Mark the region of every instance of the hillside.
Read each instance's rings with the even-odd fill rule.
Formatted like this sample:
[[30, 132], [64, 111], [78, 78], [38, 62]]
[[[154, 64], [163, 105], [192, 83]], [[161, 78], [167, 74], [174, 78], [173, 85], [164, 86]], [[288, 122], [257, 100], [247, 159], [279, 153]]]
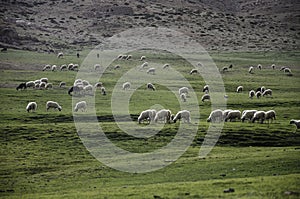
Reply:
[[93, 47], [99, 44], [104, 39], [127, 29], [137, 27], [165, 27], [180, 31], [190, 36], [201, 44], [208, 50], [217, 50], [221, 51], [230, 50], [246, 51], [263, 50], [299, 50], [300, 24], [300, 2], [296, 0], [281, 1], [277, 0], [201, 0], [168, 0], [164, 1], [152, 0], [138, 0], [134, 1], [124, 0], [111, 1], [105, 0], [48, 0], [1, 0], [0, 13], [0, 46], [42, 51], [57, 51], [69, 48], [80, 50], [84, 47]]

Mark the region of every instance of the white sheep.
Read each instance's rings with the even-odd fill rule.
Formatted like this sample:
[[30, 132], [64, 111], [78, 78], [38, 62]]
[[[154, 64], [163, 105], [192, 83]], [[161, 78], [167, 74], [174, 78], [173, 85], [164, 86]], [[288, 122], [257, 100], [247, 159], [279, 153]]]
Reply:
[[52, 71], [56, 71], [57, 70], [57, 66], [56, 65], [52, 65], [51, 70]]
[[258, 110], [244, 110], [242, 113], [241, 121], [244, 122], [246, 120], [247, 120], [251, 121], [254, 115], [257, 111]]
[[43, 67], [43, 71], [48, 70], [52, 69], [51, 68], [51, 65], [48, 64]]
[[252, 66], [250, 66], [248, 70], [249, 73], [253, 73], [254, 67]]
[[82, 84], [83, 86], [82, 81], [84, 80], [80, 79], [77, 79], [75, 80], [73, 85], [75, 86], [79, 84]]
[[155, 91], [156, 90], [155, 86], [151, 83], [147, 83], [147, 89], [149, 89]]
[[184, 110], [182, 110], [178, 112], [175, 116], [173, 120], [173, 121], [175, 124], [177, 120], [183, 120], [183, 122], [191, 123], [191, 120], [190, 111]]
[[268, 96], [266, 95], [272, 96], [272, 90], [270, 89], [265, 90], [262, 94], [262, 96]]
[[122, 89], [125, 90], [129, 90], [131, 86], [131, 83], [129, 82], [125, 82], [124, 84], [123, 82]]
[[203, 92], [208, 93], [209, 93], [209, 85], [205, 85], [203, 88]]
[[156, 115], [156, 110], [152, 109], [147, 109], [149, 110], [142, 111], [139, 116], [138, 118], [138, 122], [139, 124], [143, 121], [145, 120], [151, 122], [149, 123], [153, 122]]
[[232, 109], [225, 109], [227, 110], [223, 110], [223, 118], [221, 119], [225, 120], [225, 119], [229, 113], [230, 111], [231, 113]]
[[188, 94], [189, 89], [186, 87], [181, 87], [179, 90], [179, 95], [182, 95], [180, 94], [185, 93], [187, 96]]
[[72, 70], [72, 69], [74, 65], [75, 64], [72, 63], [68, 64], [67, 68], [68, 70]]
[[100, 64], [95, 64], [94, 66], [94, 70], [100, 70], [101, 67]]
[[83, 87], [84, 86], [90, 85], [90, 83], [86, 80], [82, 80]]
[[141, 56], [140, 60], [142, 61], [146, 59], [146, 56]]
[[276, 120], [276, 112], [274, 110], [270, 110], [266, 112], [265, 113], [265, 120], [268, 120], [268, 124], [269, 122], [270, 118], [272, 122], [275, 118]]
[[132, 57], [132, 55], [128, 55], [126, 58], [126, 60], [130, 60]]
[[90, 85], [87, 85], [83, 87], [84, 93], [86, 95], [93, 95], [93, 86], [89, 84]]
[[249, 93], [249, 98], [251, 98], [252, 99], [255, 95], [255, 91], [254, 90], [250, 90]]
[[274, 71], [275, 69], [275, 64], [272, 64], [271, 67]]
[[201, 99], [202, 103], [203, 102], [206, 100], [210, 100], [210, 95], [206, 93], [206, 94], [203, 95]]
[[261, 94], [262, 93], [267, 89], [263, 86], [262, 85], [260, 92], [261, 90]]
[[53, 88], [53, 84], [52, 83], [48, 83], [45, 85], [45, 89], [49, 89]]
[[259, 65], [258, 63], [257, 68], [261, 70], [262, 69], [262, 65], [260, 63]]
[[286, 68], [285, 67], [283, 71], [285, 72], [283, 73], [292, 73], [291, 69], [287, 67]]
[[180, 98], [183, 102], [187, 102], [186, 101], [187, 98], [185, 93], [181, 93], [183, 94], [180, 94]]
[[148, 67], [148, 62], [144, 62], [140, 67], [140, 69], [144, 69], [144, 68]]
[[37, 110], [37, 103], [35, 102], [29, 102], [26, 108], [27, 113], [28, 112], [32, 111], [33, 112]]
[[296, 132], [298, 128], [299, 130], [300, 128], [300, 120], [297, 120], [291, 119], [289, 124], [294, 124], [296, 127]]
[[48, 78], [44, 78], [46, 77], [42, 78], [39, 80], [42, 82], [48, 83]]
[[163, 69], [166, 69], [170, 67], [170, 65], [166, 63], [166, 64], [163, 65]]
[[100, 88], [104, 85], [103, 84], [102, 82], [98, 82], [93, 86], [96, 88]]
[[114, 68], [114, 70], [119, 69], [120, 69], [121, 66], [119, 65], [115, 65]]
[[280, 71], [282, 71], [286, 68], [288, 68], [284, 66], [280, 68]]
[[222, 72], [228, 71], [228, 67], [223, 67], [222, 70]]
[[62, 71], [63, 70], [67, 70], [67, 66], [68, 65], [64, 64], [60, 66], [60, 70]]
[[57, 55], [57, 58], [63, 58], [64, 55], [63, 52], [59, 52]]
[[262, 94], [260, 91], [257, 91], [255, 94], [256, 98], [260, 98]]
[[65, 87], [66, 86], [66, 82], [60, 82], [59, 87]]
[[190, 75], [195, 74], [199, 73], [198, 72], [198, 70], [197, 69], [193, 69], [190, 71]]
[[32, 87], [33, 89], [35, 86], [35, 85], [34, 81], [29, 81], [27, 82], [26, 83], [26, 87], [28, 88]]
[[260, 119], [260, 123], [263, 123], [265, 119], [265, 112], [263, 111], [256, 111], [254, 115], [255, 116], [253, 116], [251, 121], [254, 123], [257, 119], [258, 122]]
[[154, 121], [154, 122], [163, 121], [165, 123], [169, 123], [171, 118], [171, 111], [166, 109], [161, 109], [163, 110], [158, 111], [155, 116]]
[[106, 95], [106, 91], [105, 87], [102, 86], [101, 89], [101, 93], [102, 95]]
[[57, 109], [60, 111], [62, 110], [62, 108], [57, 102], [51, 101], [47, 101], [46, 106], [46, 110], [47, 112], [50, 108]]
[[207, 120], [207, 122], [214, 122], [212, 123], [217, 122], [222, 122], [223, 120], [223, 111], [221, 109], [217, 109], [213, 111], [212, 111], [209, 116]]
[[231, 121], [236, 119], [240, 120], [241, 118], [241, 112], [238, 110], [233, 110], [229, 112], [225, 119], [225, 121], [226, 123], [229, 119], [230, 123]]
[[77, 103], [76, 104], [74, 110], [76, 113], [79, 109], [82, 110], [82, 112], [87, 110], [87, 105], [86, 101], [81, 101]]
[[80, 64], [74, 64], [72, 68], [69, 70], [78, 71], [79, 65]]
[[[48, 83], [42, 82], [41, 81], [38, 87], [40, 89], [45, 89], [46, 88], [46, 84]], [[37, 87], [36, 86], [36, 88], [37, 88]]]
[[243, 86], [238, 86], [236, 90], [237, 93], [241, 93], [243, 90]]
[[155, 71], [156, 69], [152, 67], [153, 68], [149, 68], [147, 71], [147, 74], [151, 74], [150, 73], [154, 75], [155, 73]]

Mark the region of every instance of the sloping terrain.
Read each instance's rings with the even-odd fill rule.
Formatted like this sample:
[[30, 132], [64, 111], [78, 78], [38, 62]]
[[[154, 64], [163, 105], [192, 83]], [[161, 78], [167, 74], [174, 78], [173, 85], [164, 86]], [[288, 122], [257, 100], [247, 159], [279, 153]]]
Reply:
[[1, 46], [43, 51], [59, 51], [67, 48], [80, 49], [87, 46], [92, 47], [100, 43], [105, 38], [130, 28], [141, 27], [165, 27], [180, 31], [190, 36], [201, 44], [208, 50], [241, 50], [245, 51], [262, 50], [292, 50], [299, 49], [300, 25], [300, 2], [296, 0], [281, 1], [277, 0], [241, 0], [237, 1], [229, 0], [222, 1], [218, 0], [169, 0], [163, 1], [153, 0], [149, 1], [143, 0], [130, 1], [126, 0], [111, 1], [105, 0], [48, 0], [1, 0], [0, 13], [0, 42]]

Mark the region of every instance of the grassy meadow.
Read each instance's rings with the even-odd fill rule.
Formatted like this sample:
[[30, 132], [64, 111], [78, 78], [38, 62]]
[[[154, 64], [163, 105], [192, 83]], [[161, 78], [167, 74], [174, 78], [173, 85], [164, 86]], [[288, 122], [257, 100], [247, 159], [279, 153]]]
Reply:
[[[145, 54], [150, 65], [154, 62], [159, 65], [169, 63], [171, 68], [179, 72], [184, 76], [195, 91], [199, 104], [190, 104], [187, 97], [186, 108], [198, 106], [200, 118], [192, 118], [192, 125], [198, 128], [197, 133], [191, 145], [179, 159], [168, 166], [156, 171], [142, 174], [122, 172], [111, 168], [96, 160], [85, 147], [82, 140], [78, 135], [74, 124], [72, 98], [67, 92], [77, 76], [77, 71], [41, 71], [45, 64], [58, 65], [73, 63], [81, 64], [89, 51], [85, 49], [77, 59], [75, 52], [68, 52], [62, 60], [52, 54], [13, 50], [9, 49], [8, 52], [0, 52], [0, 91], [1, 95], [0, 118], [0, 198], [228, 198], [300, 198], [300, 130], [296, 131], [295, 126], [289, 124], [290, 119], [300, 119], [300, 52], [242, 52], [224, 53], [212, 52], [211, 56], [219, 69], [233, 64], [233, 68], [221, 73], [227, 96], [227, 108], [240, 110], [253, 109], [268, 111], [272, 109], [276, 111], [278, 117], [272, 123], [226, 122], [216, 146], [205, 158], [199, 158], [199, 150], [204, 140], [209, 124], [206, 120], [211, 111], [211, 102], [201, 102], [202, 88], [206, 84], [200, 74], [190, 75], [191, 65], [184, 60], [168, 53], [155, 53], [151, 51], [132, 52], [133, 60], [115, 60], [103, 74], [100, 80], [107, 90], [107, 95], [101, 95], [100, 90], [96, 90], [95, 96], [87, 97], [95, 100], [95, 109], [98, 121], [107, 136], [115, 145], [131, 152], [140, 153], [150, 152], [167, 145], [175, 136], [180, 124], [167, 124], [155, 135], [148, 138], [136, 138], [123, 132], [114, 121], [111, 107], [112, 92], [119, 79], [129, 70], [140, 65], [139, 57]], [[129, 107], [130, 116], [135, 123], [140, 112], [151, 107], [165, 107], [175, 113], [180, 110], [178, 97], [164, 86], [154, 83], [157, 91], [147, 90], [144, 85], [136, 90], [130, 98]], [[30, 89], [16, 91], [16, 86], [21, 83], [42, 78], [47, 77], [54, 87], [48, 90]], [[272, 97], [248, 99], [248, 91], [262, 86], [272, 89], [273, 93]], [[46, 111], [45, 105], [48, 100], [57, 101], [63, 108], [61, 112], [52, 110]], [[36, 101], [39, 106], [35, 113], [27, 113], [25, 109], [28, 101]], [[249, 65], [263, 64], [262, 70], [255, 69], [253, 74], [248, 73]], [[289, 76], [279, 70], [281, 66], [290, 66], [293, 75]], [[238, 85], [245, 87], [243, 93], [235, 93]], [[233, 193], [222, 193], [227, 188], [235, 188]], [[62, 80], [68, 85], [64, 89], [58, 86]], [[115, 64], [121, 65], [120, 69], [113, 70]], [[273, 62], [276, 66], [275, 71], [270, 67]], [[77, 102], [84, 97], [74, 97]], [[174, 88], [179, 88], [174, 80]], [[147, 124], [140, 124], [141, 128]]]

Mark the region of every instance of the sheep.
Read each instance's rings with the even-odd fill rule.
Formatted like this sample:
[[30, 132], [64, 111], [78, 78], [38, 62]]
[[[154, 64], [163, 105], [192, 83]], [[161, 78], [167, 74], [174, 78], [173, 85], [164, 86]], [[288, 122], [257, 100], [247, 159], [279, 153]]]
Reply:
[[100, 64], [95, 64], [94, 66], [94, 70], [100, 70], [101, 67]]
[[41, 78], [40, 81], [43, 82], [48, 83], [48, 78]]
[[139, 125], [142, 121], [146, 120], [150, 122], [150, 123], [153, 122], [156, 115], [156, 110], [152, 109], [147, 109], [149, 110], [142, 111], [139, 116], [138, 119], [138, 121]]
[[117, 59], [121, 59], [123, 56], [123, 54], [119, 54], [117, 58]]
[[60, 82], [59, 87], [65, 87], [66, 86], [66, 82]]
[[263, 93], [266, 89], [263, 85], [261, 88], [261, 93]]
[[26, 108], [26, 111], [29, 113], [31, 110], [33, 112], [37, 110], [37, 103], [35, 102], [29, 102]]
[[237, 93], [241, 93], [243, 90], [243, 86], [238, 86], [236, 90]]
[[271, 119], [272, 122], [275, 118], [276, 120], [276, 112], [274, 110], [270, 110], [266, 112], [265, 113], [265, 119], [266, 121], [267, 119], [269, 124], [269, 119]]
[[46, 87], [46, 84], [48, 83], [42, 82], [41, 81], [38, 87], [38, 88], [43, 89], [47, 88]]
[[84, 94], [87, 95], [93, 95], [93, 86], [91, 85], [86, 85], [85, 87], [84, 85], [83, 91], [84, 89]]
[[187, 102], [186, 101], [187, 98], [185, 93], [181, 93], [183, 94], [180, 94], [180, 98], [183, 102]]
[[75, 64], [72, 63], [68, 64], [67, 68], [68, 70], [72, 70], [72, 69], [74, 65]]
[[155, 86], [151, 83], [147, 83], [147, 89], [149, 89], [155, 91], [156, 90]]
[[288, 68], [284, 66], [280, 68], [280, 71], [282, 71], [286, 68]]
[[76, 86], [74, 85], [82, 84], [83, 79], [82, 81], [82, 79], [77, 79], [75, 80], [73, 85]]
[[83, 87], [84, 86], [90, 85], [90, 83], [86, 80], [82, 80]]
[[262, 94], [262, 96], [267, 96], [268, 95], [272, 96], [272, 90], [270, 89], [265, 90]]
[[252, 120], [251, 120], [253, 124], [256, 120], [259, 121], [260, 119], [260, 123], [263, 123], [265, 119], [265, 112], [263, 111], [256, 111], [253, 117], [252, 116]]
[[51, 65], [48, 64], [44, 66], [42, 71], [49, 70], [51, 69]]
[[229, 113], [230, 111], [231, 113], [232, 109], [227, 109], [223, 111], [223, 115], [222, 119], [224, 120], [227, 116]]
[[140, 67], [142, 69], [143, 69], [147, 67], [148, 67], [148, 62], [144, 62]]
[[255, 95], [255, 91], [254, 90], [250, 90], [249, 93], [249, 98], [251, 98], [252, 99]]
[[179, 95], [182, 95], [180, 94], [185, 93], [187, 96], [188, 94], [189, 89], [186, 87], [181, 87], [179, 90]]
[[230, 122], [235, 119], [236, 119], [240, 120], [241, 118], [241, 112], [238, 110], [233, 110], [229, 112], [225, 119], [225, 121], [226, 123], [229, 119]]
[[222, 70], [222, 72], [228, 71], [228, 67], [223, 67]]
[[129, 90], [131, 86], [131, 83], [129, 82], [125, 82], [124, 84], [123, 82], [122, 89], [125, 90]]
[[126, 59], [126, 60], [130, 60], [132, 57], [132, 55], [128, 55]]
[[60, 66], [60, 70], [62, 71], [63, 70], [67, 70], [67, 66], [68, 65], [64, 64]]
[[258, 100], [261, 96], [263, 94], [259, 91], [258, 90], [255, 94], [255, 95]]
[[284, 70], [284, 74], [285, 73], [291, 74], [292, 72], [290, 68], [284, 68], [283, 72]]
[[155, 73], [155, 68], [150, 68], [147, 70], [147, 74], [151, 74], [150, 73], [154, 75]]
[[207, 122], [222, 122], [223, 118], [223, 111], [221, 109], [217, 109], [213, 111], [212, 111], [209, 116], [207, 120]]
[[206, 84], [203, 88], [203, 92], [208, 93], [209, 93], [209, 86], [207, 85]]
[[261, 70], [262, 69], [262, 65], [260, 63], [259, 65], [258, 63], [257, 68]]
[[251, 121], [254, 115], [257, 111], [258, 110], [244, 110], [242, 113], [241, 121], [244, 122], [246, 120], [247, 120]]
[[45, 85], [45, 89], [48, 89], [53, 88], [53, 84], [52, 83], [48, 83]]
[[198, 72], [198, 70], [197, 69], [193, 69], [190, 71], [190, 75], [195, 74], [199, 73]]
[[74, 71], [78, 71], [79, 65], [80, 64], [74, 64], [72, 68], [70, 70]]
[[20, 83], [16, 88], [16, 90], [20, 90], [18, 89], [22, 90], [25, 90], [27, 87], [25, 81], [24, 83]]
[[68, 93], [71, 97], [73, 95], [70, 93], [79, 94], [80, 94], [81, 90], [83, 90], [83, 86], [81, 85], [75, 85], [71, 87], [70, 87], [68, 91]]
[[161, 109], [163, 110], [158, 111], [155, 116], [154, 118], [154, 122], [158, 122], [159, 120], [164, 122], [165, 123], [169, 123], [171, 118], [171, 111], [166, 109]]
[[59, 52], [57, 55], [57, 58], [63, 58], [64, 55], [63, 52]]
[[201, 99], [202, 103], [203, 102], [206, 100], [210, 100], [210, 95], [208, 94], [204, 94]]
[[294, 124], [296, 127], [296, 131], [295, 131], [296, 133], [297, 129], [300, 129], [300, 120], [297, 120], [291, 119], [289, 124]]
[[125, 59], [123, 60], [127, 59], [128, 55], [122, 55], [121, 59]]
[[254, 69], [253, 65], [252, 67], [251, 65], [248, 70], [249, 73], [252, 74]]
[[184, 110], [182, 110], [178, 112], [175, 116], [173, 120], [173, 121], [175, 124], [177, 120], [181, 120], [182, 118], [183, 122], [191, 123], [191, 120], [190, 111]]
[[233, 68], [233, 64], [229, 64], [231, 65], [227, 68], [232, 69]]
[[115, 67], [114, 65], [114, 70], [121, 68], [120, 67], [120, 65], [116, 65]]
[[82, 112], [87, 110], [87, 105], [86, 101], [79, 101], [81, 102], [77, 102], [74, 108], [75, 113], [76, 112], [80, 109]]
[[275, 69], [275, 64], [272, 64], [271, 67], [274, 71]]
[[98, 82], [93, 86], [96, 88], [100, 88], [104, 85], [103, 84], [102, 82]]
[[146, 59], [146, 56], [141, 56], [140, 60], [142, 61]]
[[34, 88], [35, 86], [35, 85], [34, 81], [29, 81], [27, 82], [26, 83], [26, 88], [30, 88], [30, 87]]
[[106, 95], [106, 91], [105, 87], [102, 86], [101, 89], [101, 93], [102, 95]]
[[163, 65], [163, 69], [166, 69], [170, 67], [170, 65], [166, 63], [166, 64]]
[[62, 110], [62, 108], [57, 102], [51, 101], [47, 101], [46, 106], [46, 110], [47, 112], [50, 108], [57, 109], [60, 111]]
[[56, 65], [52, 65], [51, 70], [52, 71], [56, 71], [57, 70], [57, 66]]

